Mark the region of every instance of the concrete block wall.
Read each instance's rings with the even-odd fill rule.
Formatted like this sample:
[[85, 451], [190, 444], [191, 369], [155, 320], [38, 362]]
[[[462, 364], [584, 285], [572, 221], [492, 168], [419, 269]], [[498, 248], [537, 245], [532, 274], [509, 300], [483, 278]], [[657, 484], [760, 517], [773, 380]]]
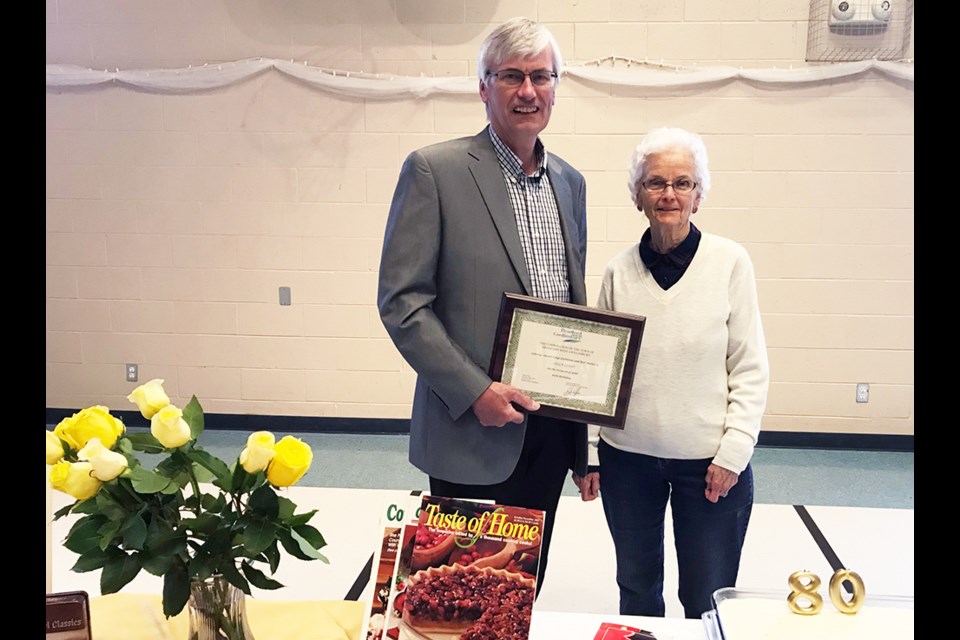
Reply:
[[[208, 412], [325, 417], [407, 418], [415, 375], [396, 352], [378, 320], [375, 298], [380, 242], [399, 166], [408, 152], [427, 143], [475, 133], [486, 124], [481, 103], [473, 94], [368, 101], [329, 94], [272, 70], [223, 88], [179, 94], [145, 91], [118, 84], [46, 91], [46, 407], [79, 408], [95, 403], [128, 410], [125, 363], [139, 363], [140, 381], [160, 377], [176, 403], [196, 394]], [[913, 338], [914, 326], [914, 83], [872, 71], [854, 76], [797, 85], [731, 81], [692, 87], [651, 89], [600, 84], [565, 77], [544, 142], [577, 167], [587, 176], [589, 213], [588, 296], [595, 298], [605, 261], [638, 239], [647, 223], [632, 206], [625, 184], [630, 153], [644, 131], [664, 123], [697, 130], [708, 142], [714, 186], [694, 223], [745, 244], [755, 263], [773, 376], [764, 430], [803, 432], [912, 435], [914, 428]], [[381, 0], [286, 2], [251, 0], [179, 0], [175, 2], [46, 0], [46, 63], [105, 69], [168, 69], [260, 57], [293, 60], [332, 69], [415, 76], [475, 76], [477, 46], [495, 24], [517, 14], [545, 21], [557, 36], [569, 65], [613, 55], [693, 67], [804, 68], [806, 51], [808, 0], [661, 1], [649, 0]], [[870, 383], [870, 403], [855, 403], [855, 386]], [[278, 288], [291, 287], [292, 305], [279, 305]]]

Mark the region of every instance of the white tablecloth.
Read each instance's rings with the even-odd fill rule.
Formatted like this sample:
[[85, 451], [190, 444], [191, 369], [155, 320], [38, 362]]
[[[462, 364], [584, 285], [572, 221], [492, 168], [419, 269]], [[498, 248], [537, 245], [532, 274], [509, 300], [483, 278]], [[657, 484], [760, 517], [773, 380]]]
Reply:
[[677, 618], [659, 618], [585, 613], [537, 611], [535, 606], [531, 626], [529, 640], [593, 640], [602, 623], [606, 622], [622, 624], [648, 631], [654, 634], [658, 640], [706, 640], [705, 627], [701, 620]]

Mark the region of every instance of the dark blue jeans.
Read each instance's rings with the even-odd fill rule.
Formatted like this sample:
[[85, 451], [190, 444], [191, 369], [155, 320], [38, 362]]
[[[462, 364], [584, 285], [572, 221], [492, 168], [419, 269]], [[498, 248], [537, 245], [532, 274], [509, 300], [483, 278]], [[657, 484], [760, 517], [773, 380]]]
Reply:
[[712, 459], [690, 460], [666, 459], [622, 451], [609, 445], [601, 439], [599, 443], [600, 493], [608, 526], [615, 545], [617, 568], [616, 574], [620, 593], [620, 615], [664, 616], [664, 533], [666, 504], [670, 502], [679, 576], [679, 597], [687, 618], [697, 618], [714, 607], [711, 596], [716, 589], [735, 586], [743, 544], [753, 504], [753, 475], [750, 465], [740, 474], [737, 484], [715, 504], [705, 498], [705, 476]]

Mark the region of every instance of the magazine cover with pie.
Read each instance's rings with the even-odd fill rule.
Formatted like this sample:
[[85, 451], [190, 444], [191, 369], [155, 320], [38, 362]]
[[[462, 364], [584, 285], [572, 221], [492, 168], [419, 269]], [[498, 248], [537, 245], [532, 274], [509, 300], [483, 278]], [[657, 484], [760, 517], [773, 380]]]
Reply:
[[422, 504], [399, 614], [399, 640], [528, 640], [535, 590], [544, 513], [540, 510], [436, 496], [423, 496]]

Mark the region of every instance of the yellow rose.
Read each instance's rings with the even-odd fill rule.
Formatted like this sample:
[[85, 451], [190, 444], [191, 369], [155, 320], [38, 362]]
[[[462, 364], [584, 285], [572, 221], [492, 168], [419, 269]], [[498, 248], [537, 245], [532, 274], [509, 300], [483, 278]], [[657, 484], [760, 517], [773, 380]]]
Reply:
[[301, 479], [311, 465], [313, 454], [309, 445], [298, 439], [288, 435], [282, 438], [274, 447], [275, 454], [267, 469], [267, 480], [276, 487], [284, 487], [292, 485]]
[[191, 438], [190, 426], [182, 419], [182, 410], [169, 403], [151, 417], [151, 434], [166, 448], [177, 448], [189, 442]]
[[275, 455], [274, 447], [275, 443], [275, 438], [273, 433], [266, 431], [258, 431], [253, 433], [248, 437], [247, 446], [241, 453], [239, 459], [240, 464], [248, 473], [253, 474], [266, 469], [271, 460]]
[[92, 475], [92, 465], [88, 462], [71, 463], [66, 461], [60, 461], [54, 465], [50, 471], [50, 484], [54, 489], [64, 492], [78, 500], [85, 500], [95, 495], [99, 489], [102, 483]]
[[64, 455], [64, 452], [62, 444], [59, 438], [52, 431], [46, 431], [46, 465], [54, 465], [62, 459]]
[[78, 459], [91, 463], [93, 476], [104, 483], [117, 477], [127, 468], [128, 464], [126, 457], [119, 453], [106, 449], [97, 438], [91, 438], [85, 447], [78, 452]]
[[69, 417], [62, 420], [54, 429], [54, 435], [65, 441], [75, 450], [83, 448], [91, 438], [97, 437], [105, 447], [112, 449], [118, 437], [124, 433], [125, 428], [122, 422], [110, 414], [107, 406], [95, 405], [82, 410]]
[[143, 416], [149, 420], [161, 409], [170, 404], [170, 400], [163, 388], [164, 379], [152, 379], [133, 390], [126, 398], [135, 403]]

